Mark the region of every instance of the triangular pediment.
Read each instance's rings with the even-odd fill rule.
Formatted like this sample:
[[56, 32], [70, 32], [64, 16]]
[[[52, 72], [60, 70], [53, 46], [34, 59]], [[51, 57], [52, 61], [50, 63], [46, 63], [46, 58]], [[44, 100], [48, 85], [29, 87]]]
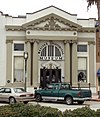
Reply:
[[53, 13], [52, 13], [48, 15], [35, 20], [33, 20], [24, 24], [23, 23], [23, 28], [27, 29], [38, 30], [71, 30], [75, 29], [76, 30], [81, 28], [81, 26], [80, 25], [75, 23], [71, 21], [66, 18], [66, 19], [57, 15]]

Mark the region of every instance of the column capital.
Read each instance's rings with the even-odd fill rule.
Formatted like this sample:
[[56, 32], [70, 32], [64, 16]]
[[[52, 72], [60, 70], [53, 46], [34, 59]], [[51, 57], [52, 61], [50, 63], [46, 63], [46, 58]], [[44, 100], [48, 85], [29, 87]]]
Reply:
[[26, 41], [25, 39], [25, 44], [30, 43], [31, 43], [29, 39], [27, 39]]
[[39, 40], [35, 39], [29, 39], [25, 40], [26, 45], [28, 42], [31, 43], [35, 43], [35, 41], [38, 45], [39, 44]]
[[96, 44], [95, 41], [88, 41], [88, 45], [92, 45], [91, 44], [95, 45]]
[[66, 44], [71, 42], [71, 40], [64, 40], [63, 43]]
[[64, 44], [71, 43], [76, 43], [76, 45], [78, 41], [76, 40], [64, 40], [64, 42], [63, 40]]
[[38, 45], [39, 44], [39, 40], [35, 39], [34, 42], [35, 44], [35, 41]]
[[11, 43], [12, 45], [13, 41], [14, 40], [6, 40], [6, 44]]

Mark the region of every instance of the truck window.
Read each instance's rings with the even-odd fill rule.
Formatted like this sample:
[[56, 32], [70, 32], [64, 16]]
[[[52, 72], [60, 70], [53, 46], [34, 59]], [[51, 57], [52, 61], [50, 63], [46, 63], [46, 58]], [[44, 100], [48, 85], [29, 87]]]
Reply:
[[55, 90], [59, 89], [59, 84], [55, 84], [54, 89], [57, 89]]
[[67, 84], [62, 84], [61, 87], [61, 89], [69, 89], [69, 85]]
[[49, 89], [53, 89], [53, 85], [47, 85], [48, 90]]

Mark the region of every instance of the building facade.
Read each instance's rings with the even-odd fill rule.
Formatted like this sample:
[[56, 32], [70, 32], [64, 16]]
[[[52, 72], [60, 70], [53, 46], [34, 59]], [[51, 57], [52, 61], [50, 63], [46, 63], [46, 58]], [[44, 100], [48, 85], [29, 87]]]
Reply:
[[97, 25], [96, 30], [96, 88], [99, 95], [100, 95], [100, 43], [99, 36], [99, 34], [100, 36], [99, 31], [98, 27], [99, 28]]
[[28, 89], [39, 87], [45, 87], [47, 83], [56, 82], [69, 82], [75, 87], [77, 86], [78, 82], [86, 88], [89, 83], [91, 84], [91, 88], [94, 93], [96, 92], [96, 44], [95, 46], [96, 41], [95, 24], [95, 19], [77, 19], [77, 15], [68, 13], [54, 6], [51, 6], [36, 12], [32, 13], [27, 13], [26, 16], [22, 16], [14, 17], [0, 13], [0, 27], [1, 28], [0, 33], [0, 56], [1, 54], [0, 61], [0, 86], [25, 86], [25, 62], [23, 54], [26, 50], [28, 52], [27, 67], [27, 75], [26, 84]]

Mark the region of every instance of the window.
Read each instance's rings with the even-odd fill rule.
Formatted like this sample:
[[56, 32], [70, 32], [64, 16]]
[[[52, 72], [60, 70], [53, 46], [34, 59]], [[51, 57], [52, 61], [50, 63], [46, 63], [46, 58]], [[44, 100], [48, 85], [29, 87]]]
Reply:
[[46, 47], [44, 47], [41, 53], [41, 56], [46, 56]]
[[48, 45], [48, 56], [54, 56], [54, 46], [52, 45]]
[[45, 47], [44, 47], [41, 52], [41, 56], [61, 56], [61, 53], [59, 49], [57, 49], [59, 48], [54, 45], [49, 45]]
[[16, 56], [15, 58], [14, 56], [14, 82], [23, 82], [24, 80], [23, 81], [24, 77], [24, 59], [25, 58], [21, 57]]
[[54, 87], [54, 89], [58, 90], [59, 88], [59, 84], [55, 84]]
[[14, 51], [24, 51], [24, 44], [16, 43], [14, 45]]
[[77, 51], [80, 52], [87, 52], [87, 45], [78, 45], [77, 47]]
[[4, 93], [4, 88], [1, 88], [0, 91], [0, 93]]
[[14, 88], [15, 93], [21, 93], [25, 92], [23, 88]]
[[61, 87], [61, 89], [65, 89], [65, 90], [70, 88], [68, 84], [62, 84]]
[[55, 56], [61, 56], [61, 54], [58, 48], [56, 46], [55, 48]]
[[11, 89], [10, 88], [6, 88], [5, 91], [5, 93], [11, 93]]
[[49, 89], [53, 89], [53, 85], [47, 85], [48, 90]]
[[85, 58], [78, 58], [78, 82], [86, 82], [87, 80], [87, 58], [83, 57]]

